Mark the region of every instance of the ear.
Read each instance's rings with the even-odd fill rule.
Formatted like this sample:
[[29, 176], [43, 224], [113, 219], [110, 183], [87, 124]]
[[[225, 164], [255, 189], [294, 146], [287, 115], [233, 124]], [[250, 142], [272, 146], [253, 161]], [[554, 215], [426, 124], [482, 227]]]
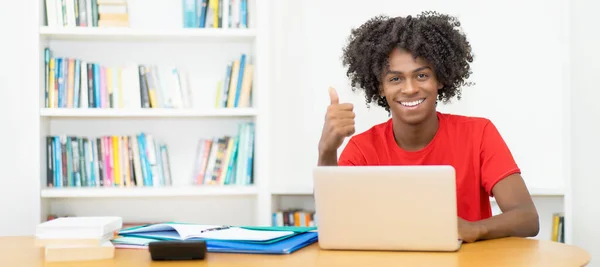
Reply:
[[440, 90], [445, 86], [443, 84], [438, 82], [438, 86], [437, 89]]

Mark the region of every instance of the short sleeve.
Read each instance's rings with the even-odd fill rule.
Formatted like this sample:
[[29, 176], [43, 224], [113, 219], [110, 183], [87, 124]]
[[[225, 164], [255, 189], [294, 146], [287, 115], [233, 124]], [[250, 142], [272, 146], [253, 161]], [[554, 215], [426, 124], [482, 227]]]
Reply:
[[364, 156], [353, 138], [352, 137], [342, 151], [338, 160], [338, 166], [353, 166], [366, 165], [366, 161]]
[[520, 169], [516, 163], [510, 150], [506, 143], [495, 126], [491, 121], [488, 121], [484, 127], [481, 143], [480, 153], [481, 183], [487, 193], [492, 196], [492, 190], [496, 183], [510, 175], [516, 173], [520, 173]]

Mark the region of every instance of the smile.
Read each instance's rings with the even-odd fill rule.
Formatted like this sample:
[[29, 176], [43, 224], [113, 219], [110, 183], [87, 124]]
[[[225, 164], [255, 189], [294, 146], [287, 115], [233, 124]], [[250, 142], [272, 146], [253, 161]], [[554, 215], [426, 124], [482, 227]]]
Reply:
[[400, 104], [407, 107], [413, 107], [417, 106], [422, 103], [423, 103], [425, 99], [423, 98], [424, 99], [420, 99], [415, 101], [405, 102], [399, 101]]

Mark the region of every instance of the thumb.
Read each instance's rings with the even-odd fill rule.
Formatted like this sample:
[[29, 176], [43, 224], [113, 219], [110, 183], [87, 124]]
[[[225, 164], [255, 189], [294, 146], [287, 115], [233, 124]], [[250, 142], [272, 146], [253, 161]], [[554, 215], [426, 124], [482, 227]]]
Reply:
[[339, 103], [339, 99], [338, 95], [336, 91], [333, 87], [329, 87], [329, 93], [331, 104], [337, 104]]

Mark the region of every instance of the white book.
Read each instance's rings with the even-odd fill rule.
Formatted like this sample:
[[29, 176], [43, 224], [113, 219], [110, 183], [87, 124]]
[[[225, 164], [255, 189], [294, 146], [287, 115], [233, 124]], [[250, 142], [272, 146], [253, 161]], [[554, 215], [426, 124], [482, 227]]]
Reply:
[[66, 25], [66, 19], [65, 21], [66, 16], [66, 12], [63, 12], [62, 3], [62, 1], [60, 0], [54, 0], [55, 4], [57, 19], [57, 26], [60, 27], [65, 27]]
[[50, 27], [57, 27], [58, 25], [57, 3], [57, 1], [55, 0], [45, 0], [45, 5], [47, 22], [47, 26]]
[[144, 179], [142, 171], [141, 163], [138, 140], [136, 135], [132, 135], [132, 139], [131, 137], [132, 143], [133, 161], [133, 165], [135, 176], [136, 185], [139, 186], [144, 186]]
[[69, 247], [78, 246], [76, 247], [83, 246], [100, 246], [106, 242], [110, 242], [112, 239], [116, 238], [117, 235], [113, 233], [109, 233], [103, 236], [92, 238], [36, 238], [34, 243], [36, 247], [63, 247], [67, 246]]
[[123, 227], [122, 217], [104, 216], [100, 216], [98, 217], [64, 217], [58, 218], [38, 224], [36, 228], [35, 237], [38, 238], [62, 238], [66, 239], [73, 238], [98, 238], [117, 231]]
[[79, 100], [80, 100], [80, 108], [88, 108], [89, 100], [88, 90], [87, 61], [81, 61], [80, 68], [81, 78], [80, 82], [80, 86], [81, 92]]
[[123, 67], [121, 71], [121, 85], [123, 93], [122, 98], [123, 104], [123, 108], [134, 109], [141, 108], [141, 93], [139, 73], [138, 69], [138, 65], [131, 63]]
[[86, 0], [86, 13], [88, 14], [86, 18], [87, 18], [87, 27], [93, 27], [92, 7], [92, 3], [91, 0]]
[[182, 104], [184, 108], [188, 108], [189, 109], [193, 108], [193, 104], [192, 100], [191, 91], [189, 86], [189, 82], [187, 73], [183, 71], [179, 71], [179, 86], [180, 93], [182, 100]]
[[66, 6], [67, 24], [65, 24], [69, 27], [76, 27], [75, 5], [75, 0], [66, 0]]
[[161, 185], [158, 167], [157, 164], [157, 156], [155, 148], [155, 140], [153, 135], [147, 133], [146, 138], [146, 148], [147, 158], [150, 165], [150, 171], [152, 178], [152, 185], [155, 186], [159, 186]]
[[225, 29], [229, 28], [229, 23], [230, 9], [229, 11], [230, 5], [230, 0], [223, 0], [221, 8], [222, 8], [222, 23], [221, 28]]
[[172, 76], [172, 67], [168, 66], [157, 66], [157, 71], [159, 79], [161, 94], [163, 97], [162, 105], [163, 103], [164, 108], [172, 108], [176, 107], [176, 89], [172, 88], [176, 85], [174, 84]]

